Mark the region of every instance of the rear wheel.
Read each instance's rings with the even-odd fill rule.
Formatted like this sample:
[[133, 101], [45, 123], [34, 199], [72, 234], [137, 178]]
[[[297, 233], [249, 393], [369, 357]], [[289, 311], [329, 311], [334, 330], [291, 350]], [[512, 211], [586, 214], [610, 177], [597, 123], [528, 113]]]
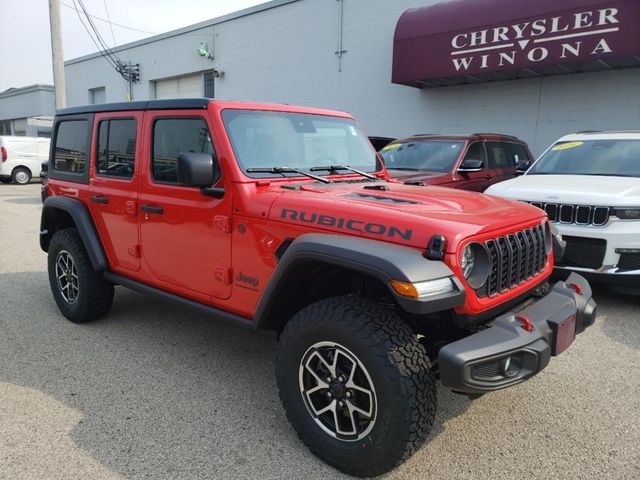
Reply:
[[94, 270], [80, 237], [76, 229], [64, 229], [56, 232], [51, 239], [48, 252], [48, 271], [51, 289], [55, 300], [60, 310], [66, 318], [75, 323], [85, 323], [99, 318], [107, 314], [111, 307], [114, 295], [114, 285], [104, 279], [102, 275]]
[[24, 185], [29, 183], [31, 179], [31, 174], [28, 169], [20, 167], [13, 169], [12, 178], [13, 182], [17, 184]]
[[341, 297], [317, 302], [303, 309], [290, 320], [280, 338], [276, 369], [279, 393], [288, 418], [300, 437], [314, 454], [336, 468], [348, 474], [365, 477], [383, 474], [410, 457], [424, 442], [435, 419], [437, 390], [426, 352], [411, 329], [390, 309], [356, 297]]

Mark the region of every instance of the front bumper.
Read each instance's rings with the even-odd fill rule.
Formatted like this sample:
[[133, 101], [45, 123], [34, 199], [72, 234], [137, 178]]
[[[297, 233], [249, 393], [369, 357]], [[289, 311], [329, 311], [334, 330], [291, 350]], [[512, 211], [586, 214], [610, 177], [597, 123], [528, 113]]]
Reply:
[[572, 273], [565, 281], [556, 283], [546, 296], [517, 312], [509, 312], [496, 318], [493, 326], [443, 347], [438, 354], [438, 360], [441, 382], [445, 387], [457, 392], [472, 394], [484, 393], [512, 386], [527, 380], [545, 368], [551, 357], [559, 354], [572, 342], [575, 335], [594, 323], [597, 309], [589, 284], [582, 276]]

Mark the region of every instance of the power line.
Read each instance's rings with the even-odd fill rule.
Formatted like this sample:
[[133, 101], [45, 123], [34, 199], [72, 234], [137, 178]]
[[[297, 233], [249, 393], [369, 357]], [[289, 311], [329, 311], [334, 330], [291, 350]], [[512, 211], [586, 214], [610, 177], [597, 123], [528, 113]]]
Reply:
[[[156, 35], [158, 33], [139, 29], [132, 27], [127, 26], [119, 23], [113, 22], [109, 20], [91, 14], [90, 17], [96, 20], [121, 28], [133, 31], [152, 35]], [[61, 1], [60, 3], [64, 6], [75, 11], [75, 7], [66, 3]]]
[[114, 48], [117, 42], [116, 41], [115, 34], [113, 29], [113, 25], [110, 19], [110, 16], [106, 0], [103, 0], [103, 2], [105, 10], [107, 17], [107, 21], [108, 21], [112, 36], [113, 40]]
[[75, 0], [74, 1], [74, 7], [73, 7], [77, 14], [78, 18], [80, 22], [87, 32], [87, 33], [98, 50], [98, 52], [113, 68], [117, 68], [116, 62], [109, 56], [105, 55], [98, 43], [94, 38], [89, 29], [84, 22], [80, 13], [80, 12], [75, 4]]

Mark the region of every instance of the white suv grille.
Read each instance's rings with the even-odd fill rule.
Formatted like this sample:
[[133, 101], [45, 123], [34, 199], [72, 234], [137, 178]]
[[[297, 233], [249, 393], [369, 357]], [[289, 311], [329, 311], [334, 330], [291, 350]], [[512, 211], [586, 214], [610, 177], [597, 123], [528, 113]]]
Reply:
[[610, 214], [610, 207], [578, 205], [551, 203], [533, 202], [527, 202], [532, 205], [544, 210], [547, 214], [551, 222], [556, 222], [566, 224], [588, 225], [597, 226], [603, 226], [608, 222]]

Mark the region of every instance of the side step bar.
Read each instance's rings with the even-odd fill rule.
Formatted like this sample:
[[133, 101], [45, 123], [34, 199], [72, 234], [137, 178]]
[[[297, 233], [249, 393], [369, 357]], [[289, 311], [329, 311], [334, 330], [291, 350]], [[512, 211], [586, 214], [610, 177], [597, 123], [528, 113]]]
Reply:
[[250, 319], [224, 311], [208, 305], [173, 294], [157, 288], [142, 283], [112, 272], [107, 271], [103, 273], [104, 278], [111, 282], [144, 294], [158, 297], [199, 311], [212, 316], [218, 320], [248, 328], [254, 329], [254, 323]]

